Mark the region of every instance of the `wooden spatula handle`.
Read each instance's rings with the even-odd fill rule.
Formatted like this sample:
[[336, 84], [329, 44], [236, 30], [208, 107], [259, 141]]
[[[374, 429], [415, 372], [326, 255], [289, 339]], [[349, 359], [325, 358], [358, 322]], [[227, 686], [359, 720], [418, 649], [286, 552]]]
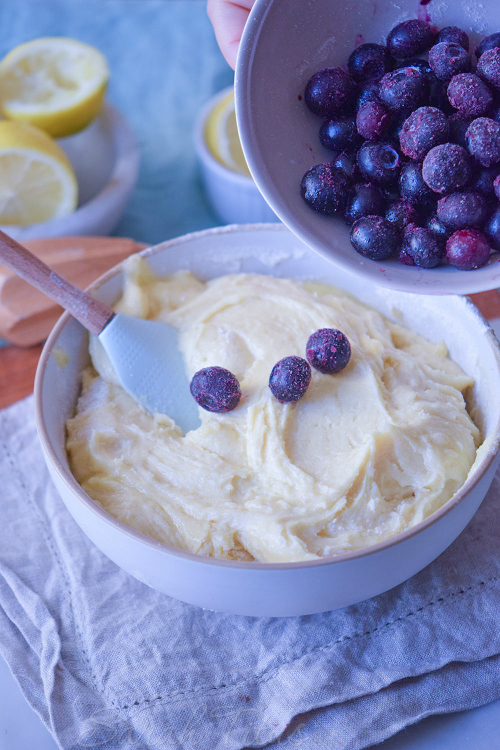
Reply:
[[88, 330], [94, 334], [99, 334], [109, 322], [115, 313], [111, 308], [87, 294], [59, 275], [24, 247], [0, 230], [0, 263], [11, 269], [14, 273], [41, 291], [64, 308]]

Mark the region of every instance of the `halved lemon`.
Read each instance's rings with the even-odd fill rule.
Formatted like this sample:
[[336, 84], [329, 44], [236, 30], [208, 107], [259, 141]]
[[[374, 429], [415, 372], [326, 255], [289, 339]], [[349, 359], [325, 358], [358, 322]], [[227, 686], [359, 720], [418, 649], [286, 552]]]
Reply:
[[74, 210], [77, 204], [78, 192], [77, 182], [72, 166], [61, 148], [45, 132], [27, 124], [8, 121], [0, 121], [0, 225], [12, 224], [24, 226], [62, 217]]
[[104, 56], [94, 47], [73, 39], [61, 37], [38, 38], [20, 45], [11, 51], [0, 63], [0, 107], [5, 117], [37, 126], [54, 137], [68, 136], [86, 127], [99, 112], [102, 106], [109, 76], [109, 70]]
[[210, 113], [207, 119], [205, 129], [205, 140], [210, 151], [217, 160], [231, 170], [250, 177], [250, 173], [242, 149], [237, 127], [234, 98], [234, 92], [230, 91], [225, 97], [220, 100]]

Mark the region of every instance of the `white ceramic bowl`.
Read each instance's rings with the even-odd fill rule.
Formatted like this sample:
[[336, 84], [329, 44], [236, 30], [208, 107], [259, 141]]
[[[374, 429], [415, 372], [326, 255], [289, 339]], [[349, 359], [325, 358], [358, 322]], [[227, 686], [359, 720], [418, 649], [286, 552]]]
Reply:
[[106, 235], [112, 233], [122, 216], [137, 180], [139, 165], [139, 154], [135, 136], [126, 119], [116, 108], [106, 102], [101, 113], [90, 126], [73, 136], [57, 140], [71, 161], [76, 174], [79, 190], [79, 203], [77, 209], [67, 216], [25, 227], [10, 225], [0, 226], [2, 230], [18, 241], [39, 238], [70, 236]]
[[[436, 558], [461, 532], [477, 510], [492, 481], [497, 463], [496, 459], [500, 429], [500, 346], [485, 320], [467, 297], [423, 297], [372, 287], [336, 267], [304, 245], [281, 224], [222, 227], [181, 237], [142, 252], [160, 276], [187, 267], [203, 280], [234, 272], [256, 272], [299, 279], [320, 279], [348, 290], [390, 317], [401, 316], [405, 324], [434, 341], [445, 340], [452, 358], [475, 377], [474, 403], [488, 446], [464, 486], [439, 511], [395, 538], [369, 548], [318, 561], [284, 564], [241, 563], [197, 556], [152, 540], [111, 517], [81, 489], [69, 471], [65, 448], [65, 421], [73, 412], [80, 385], [80, 372], [88, 361], [87, 336], [81, 326], [65, 313], [53, 330], [41, 355], [35, 386], [37, 424], [47, 464], [55, 484], [71, 514], [93, 542], [118, 565], [143, 582], [178, 599], [210, 609], [255, 616], [280, 616], [301, 615], [339, 608], [372, 597], [404, 581]], [[97, 298], [111, 304], [121, 292], [122, 278], [119, 267], [107, 273], [93, 287]], [[57, 349], [68, 353], [68, 363], [62, 370], [52, 352]]]
[[205, 133], [207, 119], [213, 109], [234, 88], [230, 86], [219, 92], [209, 100], [200, 112], [195, 126], [195, 147], [200, 164], [203, 183], [206, 195], [214, 211], [223, 222], [228, 224], [241, 223], [277, 222], [279, 220], [262, 196], [252, 178], [246, 175], [240, 174], [228, 169], [215, 158], [207, 147]]
[[305, 86], [312, 74], [321, 68], [345, 65], [352, 50], [362, 41], [382, 43], [393, 26], [420, 13], [427, 14], [436, 26], [459, 25], [471, 35], [471, 53], [479, 39], [500, 29], [500, 3], [495, 0], [484, 0], [476, 3], [469, 0], [447, 0], [419, 6], [418, 0], [401, 0], [397, 2], [366, 0], [307, 0], [257, 0], [246, 25], [239, 51], [235, 83], [236, 109], [241, 141], [248, 165], [258, 187], [279, 218], [304, 242], [343, 269], [355, 273], [369, 282], [409, 292], [428, 294], [456, 294], [477, 292], [500, 287], [500, 253], [493, 254], [487, 267], [472, 271], [460, 271], [449, 266], [426, 270], [403, 265], [396, 259], [378, 262], [364, 258], [351, 247], [348, 228], [342, 220], [319, 215], [310, 209], [301, 198], [299, 186], [304, 173], [315, 164], [331, 161], [333, 155], [319, 143], [318, 134], [322, 120], [310, 113], [303, 100]]

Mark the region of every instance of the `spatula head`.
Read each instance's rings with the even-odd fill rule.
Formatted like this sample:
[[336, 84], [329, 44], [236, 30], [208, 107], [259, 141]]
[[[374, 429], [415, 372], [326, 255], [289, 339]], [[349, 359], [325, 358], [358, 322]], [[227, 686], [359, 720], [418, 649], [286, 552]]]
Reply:
[[184, 434], [200, 425], [198, 406], [191, 395], [183, 358], [178, 347], [178, 335], [176, 330], [165, 323], [141, 319], [122, 314], [116, 314], [98, 337], [108, 355], [119, 381], [126, 392], [150, 412], [165, 414], [175, 421]]

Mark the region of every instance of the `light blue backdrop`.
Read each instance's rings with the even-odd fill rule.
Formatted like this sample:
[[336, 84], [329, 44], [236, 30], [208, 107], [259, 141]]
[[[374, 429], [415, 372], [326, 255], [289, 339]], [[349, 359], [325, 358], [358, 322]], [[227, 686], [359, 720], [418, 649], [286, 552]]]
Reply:
[[141, 153], [141, 165], [138, 183], [124, 217], [117, 228], [115, 234], [154, 244], [183, 233], [221, 224], [210, 208], [203, 193], [193, 145], [193, 129], [197, 114], [202, 106], [214, 93], [232, 82], [233, 74], [220, 53], [205, 9], [206, 0], [15, 0], [3, 0], [0, 4], [0, 58], [19, 43], [41, 36], [61, 35], [73, 37], [94, 45], [102, 51], [109, 61], [111, 76], [108, 97], [126, 116], [137, 134]]
[[4, 0], [0, 5], [0, 56], [20, 43], [38, 36], [62, 35], [74, 37], [98, 47], [107, 57], [112, 72], [108, 97], [128, 118], [138, 137], [142, 157], [139, 181], [126, 214], [115, 233], [149, 243], [156, 243], [185, 232], [220, 224], [211, 211], [203, 195], [193, 145], [193, 127], [197, 113], [211, 95], [232, 82], [233, 75], [219, 51], [206, 13], [205, 0]]

